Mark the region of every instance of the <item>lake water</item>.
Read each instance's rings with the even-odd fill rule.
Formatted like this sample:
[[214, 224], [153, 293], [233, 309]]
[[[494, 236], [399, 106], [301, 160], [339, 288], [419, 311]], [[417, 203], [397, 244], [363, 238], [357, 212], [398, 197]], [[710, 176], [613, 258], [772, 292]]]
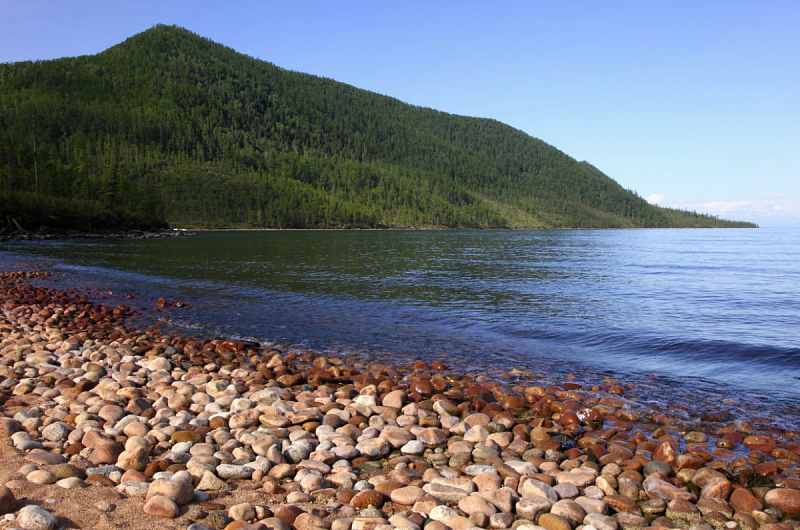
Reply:
[[139, 240], [66, 241], [5, 243], [0, 250], [0, 265], [48, 261], [50, 270], [69, 278], [71, 284], [96, 286], [113, 293], [108, 302], [130, 292], [150, 313], [158, 296], [191, 303], [191, 309], [172, 310], [168, 317], [172, 325], [214, 335], [283, 341], [336, 351], [360, 350], [364, 356], [397, 361], [435, 358], [463, 370], [495, 374], [519, 367], [543, 379], [573, 374], [588, 381], [609, 376], [634, 384], [645, 400], [683, 403], [687, 419], [698, 418], [719, 402], [750, 417], [766, 414], [781, 424], [797, 426], [800, 400], [800, 229], [713, 230], [440, 231], [298, 231], [205, 233], [198, 237]]

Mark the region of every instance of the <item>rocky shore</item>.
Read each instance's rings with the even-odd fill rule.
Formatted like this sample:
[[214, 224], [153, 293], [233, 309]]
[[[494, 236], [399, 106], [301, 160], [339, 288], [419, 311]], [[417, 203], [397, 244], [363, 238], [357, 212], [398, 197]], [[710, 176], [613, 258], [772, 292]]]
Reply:
[[18, 270], [0, 273], [0, 481], [0, 528], [133, 528], [320, 530], [464, 530], [468, 529], [571, 530], [640, 530], [644, 528], [707, 530], [786, 530], [800, 528], [800, 448], [791, 432], [757, 432], [749, 423], [729, 421], [708, 433], [686, 429], [665, 414], [642, 421], [624, 384], [608, 379], [589, 384], [568, 379], [549, 386], [515, 384], [450, 372], [443, 364], [421, 361], [406, 367], [324, 355], [304, 348], [222, 340], [200, 340], [152, 327], [139, 331], [131, 320], [135, 312], [125, 305], [110, 307], [90, 302], [83, 291], [42, 286], [49, 273]]
[[11, 241], [30, 241], [88, 239], [153, 239], [170, 237], [191, 236], [197, 235], [195, 231], [176, 230], [141, 231], [137, 230], [100, 232], [84, 232], [52, 231], [44, 227], [38, 231], [32, 232], [18, 230], [5, 233], [0, 230], [0, 242]]

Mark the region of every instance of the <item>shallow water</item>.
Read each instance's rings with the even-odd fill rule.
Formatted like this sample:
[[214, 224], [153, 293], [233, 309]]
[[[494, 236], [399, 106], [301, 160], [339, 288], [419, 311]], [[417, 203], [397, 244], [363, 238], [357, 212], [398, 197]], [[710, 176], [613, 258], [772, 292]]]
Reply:
[[725, 399], [733, 399], [750, 415], [763, 410], [779, 423], [797, 426], [796, 408], [800, 401], [800, 229], [699, 230], [450, 231], [242, 232], [207, 233], [195, 238], [5, 243], [0, 252], [0, 265], [48, 260], [52, 271], [71, 277], [71, 284], [99, 286], [118, 295], [132, 293], [148, 309], [159, 296], [189, 302], [193, 308], [172, 311], [168, 318], [174, 325], [218, 335], [281, 340], [330, 350], [363, 350], [373, 357], [400, 361], [421, 358], [440, 358], [453, 366], [478, 372], [507, 371], [514, 366], [544, 376], [579, 372], [589, 379], [611, 376], [636, 384], [645, 402], [685, 402], [688, 420]]

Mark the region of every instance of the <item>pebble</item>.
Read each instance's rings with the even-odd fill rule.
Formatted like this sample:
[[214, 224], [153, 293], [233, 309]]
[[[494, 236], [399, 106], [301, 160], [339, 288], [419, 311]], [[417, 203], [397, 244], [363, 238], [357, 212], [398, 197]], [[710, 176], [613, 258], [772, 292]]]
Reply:
[[256, 516], [255, 509], [252, 504], [248, 503], [242, 503], [231, 506], [228, 513], [229, 517], [235, 521], [249, 521], [254, 520]]
[[58, 480], [55, 484], [62, 488], [67, 489], [81, 488], [86, 486], [85, 482], [81, 479], [77, 477], [70, 477]]
[[198, 490], [207, 492], [210, 491], [228, 491], [230, 488], [228, 484], [213, 473], [212, 471], [206, 470], [196, 488]]
[[171, 499], [167, 497], [159, 495], [155, 495], [148, 499], [144, 506], [144, 512], [150, 515], [172, 519], [178, 516], [180, 512], [177, 504]]
[[58, 479], [56, 475], [48, 471], [44, 470], [35, 470], [26, 475], [26, 480], [32, 483], [43, 485], [47, 485], [56, 483]]
[[58, 520], [54, 515], [44, 508], [34, 505], [29, 505], [22, 508], [18, 513], [16, 521], [21, 527], [27, 530], [51, 530], [56, 528], [58, 524]]
[[49, 441], [54, 442], [64, 442], [67, 438], [69, 434], [69, 430], [64, 424], [57, 422], [58, 423], [53, 423], [45, 427], [42, 431], [42, 437]]
[[392, 502], [404, 506], [410, 506], [414, 504], [424, 495], [424, 491], [420, 488], [416, 486], [406, 486], [393, 490], [390, 495]]
[[116, 505], [107, 501], [100, 501], [95, 503], [94, 507], [100, 511], [106, 513], [110, 513], [116, 509]]
[[178, 505], [184, 505], [189, 503], [192, 499], [194, 495], [194, 489], [189, 481], [178, 479], [160, 479], [152, 482], [149, 486], [146, 496], [148, 500], [155, 496], [163, 496], [173, 501]]
[[240, 465], [222, 464], [216, 467], [216, 475], [222, 479], [234, 479], [241, 480], [250, 478], [253, 473], [253, 468]]
[[13, 493], [9, 488], [4, 485], [0, 485], [0, 514], [6, 514], [14, 511], [16, 507], [16, 499]]

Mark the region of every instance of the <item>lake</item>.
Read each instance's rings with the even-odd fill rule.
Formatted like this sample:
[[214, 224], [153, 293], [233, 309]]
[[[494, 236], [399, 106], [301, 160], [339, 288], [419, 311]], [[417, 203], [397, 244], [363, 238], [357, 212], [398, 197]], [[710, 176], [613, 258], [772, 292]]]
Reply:
[[[548, 382], [569, 374], [588, 381], [609, 377], [630, 383], [651, 402], [685, 403], [681, 415], [698, 418], [721, 403], [750, 417], [767, 414], [793, 426], [800, 397], [800, 229], [494, 231], [314, 231], [208, 232], [196, 237], [154, 239], [8, 242], [0, 250], [0, 266], [44, 262], [71, 285], [90, 285], [112, 293], [106, 303], [120, 303], [129, 292], [137, 298], [128, 304], [147, 307], [150, 320], [167, 319], [172, 326], [205, 334], [302, 344], [323, 350], [349, 352], [399, 362], [436, 358], [455, 368], [491, 375], [521, 368]], [[192, 308], [152, 314], [158, 297], [187, 302]]]

